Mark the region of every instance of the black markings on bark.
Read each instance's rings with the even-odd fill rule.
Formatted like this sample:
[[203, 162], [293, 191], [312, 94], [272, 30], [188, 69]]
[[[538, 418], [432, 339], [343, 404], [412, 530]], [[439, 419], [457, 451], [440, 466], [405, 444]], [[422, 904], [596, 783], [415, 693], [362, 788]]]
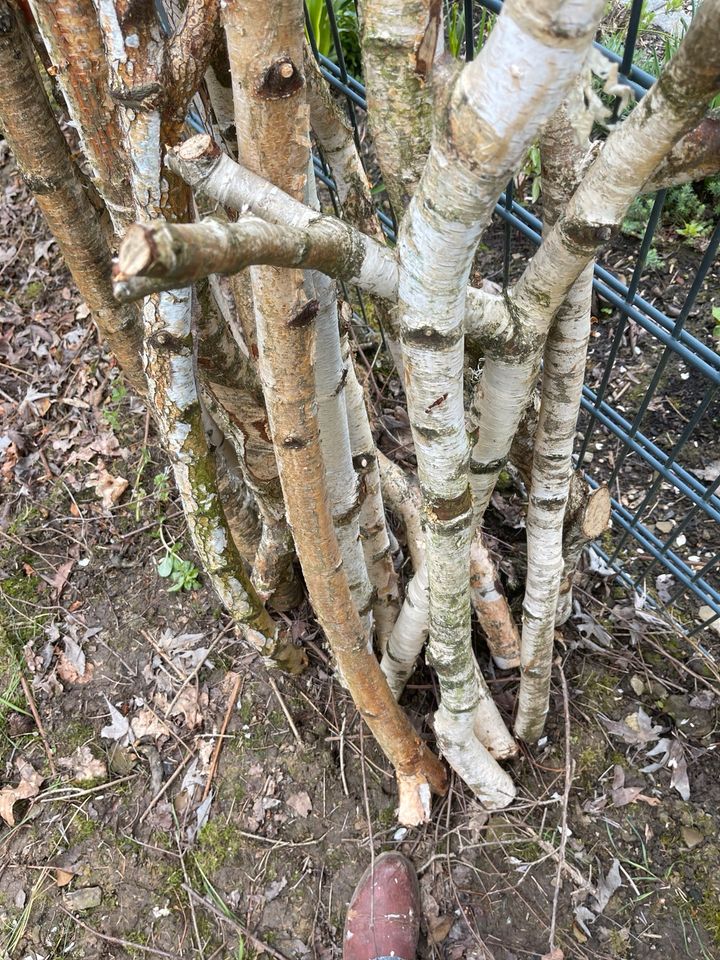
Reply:
[[317, 298], [309, 301], [296, 313], [287, 321], [287, 326], [294, 328], [303, 327], [311, 323], [315, 318], [319, 309], [319, 303]]
[[594, 251], [601, 245], [609, 240], [612, 234], [612, 226], [605, 224], [593, 224], [581, 219], [568, 219], [561, 222], [561, 229], [562, 235], [570, 248], [589, 253]]
[[401, 331], [401, 339], [404, 345], [421, 346], [427, 349], [436, 350], [443, 350], [452, 347], [460, 341], [463, 335], [463, 330], [459, 327], [447, 334], [441, 333], [429, 326], [418, 329], [411, 329], [404, 327]]
[[469, 465], [470, 472], [476, 474], [490, 474], [503, 468], [508, 458], [504, 457], [489, 462], [483, 463], [471, 458]]
[[190, 349], [191, 345], [190, 338], [176, 337], [164, 331], [151, 335], [148, 339], [148, 343], [151, 347], [160, 352], [167, 352], [175, 354], [180, 354]]
[[271, 64], [264, 73], [257, 89], [257, 96], [262, 99], [271, 100], [287, 98], [303, 87], [304, 77], [289, 57], [282, 57]]
[[291, 450], [303, 450], [307, 445], [309, 441], [290, 435], [283, 439], [282, 443], [285, 448]]
[[453, 520], [465, 514], [470, 510], [472, 503], [472, 497], [469, 485], [460, 496], [451, 499], [435, 500], [436, 501], [429, 500], [429, 508], [432, 513], [441, 522]]

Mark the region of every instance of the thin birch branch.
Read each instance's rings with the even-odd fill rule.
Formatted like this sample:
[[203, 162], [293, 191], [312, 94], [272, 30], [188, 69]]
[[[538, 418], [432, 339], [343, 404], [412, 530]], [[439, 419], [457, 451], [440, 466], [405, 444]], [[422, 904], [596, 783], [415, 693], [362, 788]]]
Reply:
[[564, 211], [529, 263], [514, 290], [513, 302], [520, 313], [534, 320], [539, 332], [546, 330], [573, 283], [602, 244], [606, 242], [621, 222], [630, 204], [678, 141], [698, 124], [705, 114], [707, 103], [720, 88], [720, 44], [716, 41], [720, 16], [720, 0], [707, 0], [699, 8], [679, 48], [659, 79], [622, 124], [613, 130]]
[[122, 302], [139, 299], [153, 292], [195, 282], [212, 274], [232, 275], [252, 265], [267, 265], [317, 270], [337, 279], [351, 281], [355, 275], [358, 251], [355, 247], [339, 247], [328, 233], [326, 218], [321, 218], [304, 228], [277, 226], [257, 217], [246, 215], [234, 223], [208, 219], [200, 223], [176, 224], [135, 224], [128, 231], [120, 247], [114, 281], [115, 296]]
[[[572, 480], [572, 454], [583, 386], [589, 337], [593, 267], [592, 260], [571, 288], [550, 330], [545, 347], [540, 407], [535, 431], [528, 493], [527, 532], [528, 563], [524, 601], [521, 653], [521, 681], [515, 725], [515, 734], [527, 740], [537, 740], [543, 728], [549, 701], [557, 604], [563, 568], [564, 521]], [[545, 180], [544, 211], [547, 231], [551, 230], [560, 212], [581, 180], [588, 144], [579, 141], [565, 103], [558, 110], [547, 126], [541, 142], [541, 155]]]
[[[397, 261], [392, 251], [337, 218], [322, 215], [247, 167], [237, 163], [219, 149], [207, 135], [197, 135], [169, 152], [167, 159], [169, 168], [180, 175], [192, 188], [235, 210], [252, 213], [268, 222], [303, 229], [311, 226], [325, 237], [328, 251], [335, 251], [342, 277], [371, 293], [390, 298], [397, 296]], [[348, 272], [348, 265], [352, 263], [352, 271]]]

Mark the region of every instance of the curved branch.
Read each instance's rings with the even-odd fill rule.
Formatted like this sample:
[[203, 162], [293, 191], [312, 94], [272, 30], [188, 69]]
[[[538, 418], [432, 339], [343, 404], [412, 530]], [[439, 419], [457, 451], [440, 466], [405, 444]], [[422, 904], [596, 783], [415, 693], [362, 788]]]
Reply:
[[708, 100], [720, 89], [720, 45], [717, 40], [720, 17], [720, 0], [707, 0], [699, 8], [678, 50], [656, 83], [623, 123], [613, 130], [564, 211], [530, 261], [514, 290], [513, 301], [520, 313], [534, 319], [539, 332], [546, 331], [575, 280], [621, 222], [630, 204], [677, 142], [703, 118]]
[[720, 110], [713, 110], [692, 130], [679, 140], [654, 173], [642, 188], [642, 192], [652, 192], [690, 182], [694, 182], [720, 173]]

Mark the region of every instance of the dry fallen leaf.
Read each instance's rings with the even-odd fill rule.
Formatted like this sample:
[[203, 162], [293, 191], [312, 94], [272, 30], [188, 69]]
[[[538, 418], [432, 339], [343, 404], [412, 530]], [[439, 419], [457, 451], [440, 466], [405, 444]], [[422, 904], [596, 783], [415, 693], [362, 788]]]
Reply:
[[191, 730], [201, 725], [204, 720], [203, 710], [207, 705], [208, 698], [207, 693], [192, 686], [186, 686], [181, 692], [172, 708], [170, 715], [174, 717], [182, 714], [187, 728]]
[[609, 732], [615, 736], [620, 737], [625, 743], [642, 745], [658, 738], [665, 728], [654, 724], [646, 712], [640, 706], [635, 714], [630, 714], [622, 721], [614, 721], [601, 714], [600, 719]]
[[130, 725], [129, 720], [105, 697], [110, 714], [111, 722], [101, 729], [101, 736], [105, 738], [117, 741], [123, 746], [127, 745], [133, 738], [133, 734]]
[[141, 739], [145, 737], [156, 739], [163, 737], [167, 737], [171, 735], [171, 728], [149, 708], [143, 708], [133, 717], [131, 723], [133, 736], [137, 739]]
[[68, 635], [63, 638], [65, 651], [60, 654], [56, 668], [58, 676], [62, 681], [73, 684], [85, 684], [91, 681], [94, 671], [94, 666], [86, 662], [85, 654], [78, 643]]
[[17, 787], [6, 787], [0, 790], [0, 815], [9, 826], [14, 826], [15, 822], [13, 811], [14, 804], [18, 801], [31, 798], [38, 795], [44, 778], [34, 769], [30, 763], [20, 757], [15, 761], [20, 777], [20, 781]]
[[301, 791], [289, 796], [286, 801], [288, 807], [301, 817], [306, 818], [312, 810], [312, 804], [308, 792]]
[[100, 466], [98, 471], [97, 480], [94, 485], [94, 490], [101, 500], [104, 508], [109, 509], [119, 500], [129, 485], [129, 481], [122, 477], [115, 477], [106, 470], [104, 466]]
[[428, 919], [428, 942], [432, 945], [439, 945], [446, 939], [455, 921], [455, 917], [451, 914]]
[[596, 893], [591, 899], [590, 904], [593, 910], [599, 914], [604, 911], [613, 895], [622, 885], [622, 881], [620, 875], [619, 861], [615, 858], [606, 876], [598, 883]]
[[52, 582], [52, 586], [55, 592], [56, 597], [59, 598], [67, 582], [70, 573], [75, 563], [75, 559], [71, 559], [58, 567]]
[[94, 757], [88, 745], [78, 747], [71, 756], [58, 758], [56, 763], [60, 769], [66, 770], [72, 774], [72, 779], [79, 782], [99, 779], [107, 777], [107, 768], [105, 762]]

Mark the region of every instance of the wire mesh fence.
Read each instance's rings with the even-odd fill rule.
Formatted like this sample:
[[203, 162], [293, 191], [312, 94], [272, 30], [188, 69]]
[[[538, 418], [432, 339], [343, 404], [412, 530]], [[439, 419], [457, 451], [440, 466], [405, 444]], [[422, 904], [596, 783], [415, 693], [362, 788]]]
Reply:
[[[700, 611], [687, 622], [689, 636], [720, 618], [720, 440], [718, 433], [720, 358], [713, 335], [713, 294], [720, 305], [717, 258], [720, 241], [720, 219], [691, 219], [675, 231], [673, 243], [661, 240], [670, 201], [693, 218], [708, 207], [686, 192], [681, 206], [670, 190], [639, 201], [630, 232], [602, 253], [595, 269], [593, 313], [595, 317], [577, 437], [576, 462], [593, 486], [606, 482], [612, 494], [612, 529], [593, 551], [628, 586], [648, 595], [653, 603], [672, 605], [685, 595]], [[646, 12], [642, 0], [632, 0], [595, 44], [618, 69], [618, 79], [638, 100], [647, 92], [688, 24], [680, 11], [670, 32], [652, 29], [652, 11]], [[355, 13], [353, 0], [316, 0], [306, 5], [308, 38], [327, 83], [344, 97], [359, 148], [365, 129], [365, 87], [348, 69], [346, 20]], [[517, 275], [541, 239], [542, 222], [535, 212], [537, 169], [523, 178], [531, 194], [511, 182], [496, 203], [494, 224], [487, 231], [498, 243], [493, 277], [506, 286]], [[449, 52], [470, 60], [476, 55], [502, 6], [501, 0], [467, 0], [446, 4]], [[388, 238], [394, 239], [396, 222], [379, 189], [378, 212]], [[320, 154], [314, 155], [317, 178], [333, 193], [332, 177]], [[614, 106], [614, 118], [620, 121], [621, 99]]]

